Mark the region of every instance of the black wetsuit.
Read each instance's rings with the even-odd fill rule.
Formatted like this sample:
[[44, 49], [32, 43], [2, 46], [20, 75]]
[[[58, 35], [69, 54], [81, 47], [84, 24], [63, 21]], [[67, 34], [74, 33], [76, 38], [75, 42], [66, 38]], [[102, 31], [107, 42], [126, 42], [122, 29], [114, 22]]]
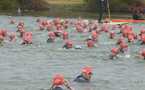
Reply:
[[108, 58], [110, 60], [114, 60], [118, 59], [118, 57], [114, 55], [109, 55]]
[[49, 90], [63, 90], [62, 87], [58, 86], [54, 86], [56, 87], [52, 89], [46, 89]]
[[74, 47], [69, 47], [66, 45], [65, 45], [61, 48], [70, 49]]
[[50, 38], [48, 39], [47, 39], [46, 43], [53, 43], [54, 41]]
[[23, 36], [21, 35], [17, 36], [20, 38], [23, 38]]
[[80, 75], [75, 79], [74, 80], [74, 81], [81, 82], [85, 82], [90, 83], [90, 81], [86, 79], [81, 75]]

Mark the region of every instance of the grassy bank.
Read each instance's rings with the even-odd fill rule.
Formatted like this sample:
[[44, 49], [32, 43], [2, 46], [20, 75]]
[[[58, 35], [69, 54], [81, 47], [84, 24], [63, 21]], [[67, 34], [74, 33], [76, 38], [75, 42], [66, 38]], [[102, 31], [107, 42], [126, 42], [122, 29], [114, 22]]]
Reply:
[[85, 11], [89, 10], [88, 5], [86, 2], [85, 4], [83, 0], [44, 0], [47, 2], [51, 5], [51, 9], [55, 9], [60, 10], [58, 9], [63, 10], [61, 9], [65, 10], [64, 9], [66, 10], [73, 11]]

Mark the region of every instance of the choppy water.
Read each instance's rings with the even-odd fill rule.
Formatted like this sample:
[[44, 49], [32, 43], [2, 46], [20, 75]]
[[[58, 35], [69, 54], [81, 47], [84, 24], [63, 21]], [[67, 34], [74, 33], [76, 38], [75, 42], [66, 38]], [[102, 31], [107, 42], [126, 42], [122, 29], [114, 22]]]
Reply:
[[[87, 48], [85, 40], [90, 36], [91, 32], [77, 33], [74, 26], [70, 26], [65, 31], [69, 32], [70, 37], [69, 38], [73, 43], [74, 46], [77, 45], [82, 47], [82, 50], [64, 50], [60, 48], [64, 45], [66, 40], [57, 37], [54, 44], [47, 44], [45, 43], [48, 38], [47, 34], [51, 31], [46, 30], [42, 31], [39, 30], [39, 26], [42, 22], [36, 22], [36, 18], [39, 16], [42, 20], [44, 19], [48, 21], [53, 20], [58, 17], [58, 12], [54, 15], [45, 15], [46, 11], [42, 12], [42, 17], [40, 12], [25, 12], [24, 14], [18, 15], [13, 12], [8, 13], [3, 11], [4, 13], [1, 12], [0, 17], [0, 29], [7, 29], [8, 35], [12, 33], [20, 34], [15, 31], [17, 30], [16, 25], [17, 27], [19, 21], [24, 21], [25, 24], [23, 29], [27, 32], [32, 32], [34, 36], [34, 41], [33, 45], [23, 46], [19, 44], [23, 41], [19, 38], [16, 42], [10, 43], [9, 41], [9, 37], [7, 36], [4, 41], [4, 45], [0, 47], [0, 90], [44, 90], [48, 88], [51, 84], [54, 75], [61, 74], [68, 80], [75, 90], [145, 90], [145, 62], [140, 54], [141, 51], [145, 49], [145, 46], [141, 45], [136, 45], [136, 43], [140, 43], [136, 39], [133, 43], [129, 44], [130, 51], [128, 54], [128, 56], [123, 54], [119, 54], [119, 59], [115, 60], [109, 60], [105, 61], [105, 60], [109, 54], [111, 48], [115, 47], [116, 39], [121, 36], [118, 34], [115, 39], [109, 39], [109, 33], [102, 32], [99, 36], [99, 40], [98, 47], [90, 49], [91, 48]], [[90, 66], [93, 70], [93, 75], [91, 79], [91, 83], [79, 83], [73, 82], [73, 79], [80, 75], [81, 71], [84, 66]], [[145, 25], [141, 23], [130, 23], [126, 24], [133, 27], [133, 31], [139, 34], [140, 30], [145, 28]], [[82, 15], [81, 12], [71, 16], [65, 15], [63, 17], [59, 11], [60, 17], [58, 18], [64, 19], [68, 19], [73, 21], [77, 21], [77, 17]], [[82, 18], [97, 19], [95, 18], [88, 18], [96, 15], [90, 13], [91, 16], [82, 17]], [[9, 22], [12, 19], [16, 20], [14, 25], [9, 23]], [[114, 15], [120, 17], [128, 17], [130, 16]], [[119, 32], [118, 28], [114, 31]], [[127, 42], [127, 40], [124, 41]]]

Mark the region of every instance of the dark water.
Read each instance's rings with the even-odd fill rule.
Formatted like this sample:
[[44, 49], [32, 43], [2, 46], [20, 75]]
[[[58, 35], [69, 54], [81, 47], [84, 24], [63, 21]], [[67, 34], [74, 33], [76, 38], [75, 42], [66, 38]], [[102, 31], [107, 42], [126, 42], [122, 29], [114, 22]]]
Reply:
[[[68, 27], [70, 28], [63, 30], [69, 32], [69, 40], [72, 41], [74, 46], [80, 46], [84, 49], [80, 50], [65, 50], [60, 48], [64, 45], [66, 40], [57, 37], [54, 44], [47, 44], [45, 43], [48, 38], [47, 34], [51, 31], [46, 30], [42, 31], [39, 30], [39, 26], [42, 22], [36, 22], [36, 18], [39, 17], [43, 20], [47, 20], [48, 21], [53, 20], [58, 17], [62, 19], [68, 19], [73, 21], [77, 21], [77, 17], [81, 16], [84, 19], [88, 18], [89, 19], [98, 20], [98, 13], [82, 12], [67, 12], [45, 11], [23, 11], [21, 15], [19, 15], [14, 11], [0, 11], [0, 26], [1, 30], [3, 29], [7, 29], [8, 35], [12, 33], [19, 35], [16, 31], [17, 30], [16, 25], [17, 27], [19, 21], [24, 21], [24, 28], [22, 28], [28, 32], [32, 32], [34, 36], [34, 44], [27, 46], [23, 46], [19, 44], [23, 41], [19, 37], [16, 42], [9, 43], [9, 37], [7, 36], [4, 41], [4, 45], [0, 47], [0, 90], [46, 90], [51, 84], [54, 75], [58, 74], [62, 74], [70, 83], [72, 87], [76, 90], [145, 90], [145, 62], [140, 54], [141, 51], [145, 49], [145, 46], [137, 45], [138, 41], [136, 39], [133, 43], [129, 44], [129, 52], [126, 54], [119, 54], [119, 59], [115, 60], [111, 60], [105, 61], [105, 60], [109, 54], [111, 48], [115, 47], [116, 39], [122, 35], [118, 34], [115, 39], [109, 39], [109, 33], [102, 32], [99, 36], [99, 40], [98, 47], [90, 49], [91, 48], [87, 48], [86, 43], [84, 40], [90, 36], [91, 32], [77, 33], [74, 25]], [[91, 79], [91, 83], [79, 83], [73, 82], [73, 79], [80, 75], [81, 71], [84, 66], [90, 66], [93, 70], [93, 75]], [[133, 31], [139, 34], [140, 30], [145, 28], [144, 23], [129, 23], [126, 25], [133, 26]], [[132, 15], [128, 14], [114, 14], [110, 16], [113, 18], [123, 18], [130, 19]], [[8, 22], [12, 19], [15, 19], [15, 24], [11, 24]], [[103, 15], [103, 19], [108, 17], [107, 13]], [[119, 27], [114, 31], [119, 33]], [[127, 42], [127, 41], [124, 37], [124, 41]]]

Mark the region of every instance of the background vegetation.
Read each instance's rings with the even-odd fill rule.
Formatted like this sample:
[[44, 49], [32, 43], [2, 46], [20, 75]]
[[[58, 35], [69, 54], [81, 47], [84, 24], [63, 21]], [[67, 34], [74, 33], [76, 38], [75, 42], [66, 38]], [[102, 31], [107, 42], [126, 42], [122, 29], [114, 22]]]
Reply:
[[[59, 10], [60, 9], [74, 11], [95, 11], [95, 12], [99, 10], [98, 8], [99, 4], [99, 0], [0, 0], [0, 9], [18, 9], [16, 8], [21, 7], [21, 9], [39, 10], [46, 10], [55, 9]], [[108, 0], [109, 2], [109, 4], [111, 12], [131, 12], [135, 10], [139, 10], [140, 12], [144, 12], [145, 10], [145, 0]], [[103, 11], [106, 12], [107, 12], [108, 9], [107, 4], [107, 0], [104, 0], [103, 7]]]

